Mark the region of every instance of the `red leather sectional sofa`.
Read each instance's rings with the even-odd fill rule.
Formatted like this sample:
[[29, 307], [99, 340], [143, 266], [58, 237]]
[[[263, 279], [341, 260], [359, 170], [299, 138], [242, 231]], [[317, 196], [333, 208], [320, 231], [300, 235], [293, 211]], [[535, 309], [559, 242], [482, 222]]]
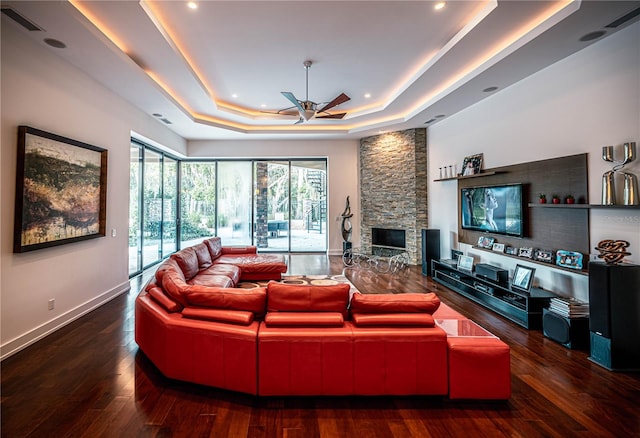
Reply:
[[[381, 294], [377, 295], [350, 294], [350, 284], [341, 284], [328, 286], [298, 285], [270, 282], [266, 288], [245, 289], [233, 288], [234, 279], [265, 279], [268, 275], [280, 277], [279, 256], [247, 254], [235, 249], [221, 247], [219, 239], [215, 238], [202, 243], [210, 252], [211, 264], [199, 245], [178, 252], [158, 268], [156, 275], [136, 298], [135, 337], [140, 348], [166, 377], [257, 395], [439, 395], [467, 399], [507, 399], [510, 395], [509, 347], [491, 334], [476, 336], [481, 327], [466, 333], [457, 329], [472, 322], [445, 305], [432, 293]], [[237, 264], [224, 263], [220, 260], [241, 262]]]

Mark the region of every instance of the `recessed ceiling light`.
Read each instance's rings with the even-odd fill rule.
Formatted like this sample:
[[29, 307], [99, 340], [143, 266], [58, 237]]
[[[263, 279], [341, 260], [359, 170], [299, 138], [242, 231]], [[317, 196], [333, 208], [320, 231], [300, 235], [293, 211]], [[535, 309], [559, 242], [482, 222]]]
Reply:
[[268, 106], [266, 104], [262, 104], [260, 105], [262, 108], [266, 108]]
[[492, 92], [497, 90], [499, 88], [496, 86], [490, 86], [492, 87], [488, 87], [484, 89], [483, 88], [483, 92]]
[[234, 93], [235, 94], [230, 95], [233, 97], [231, 98], [237, 98], [238, 96], [238, 95]]
[[371, 98], [371, 93], [366, 93], [365, 92], [364, 97], [368, 99]]
[[194, 1], [191, 1], [187, 2], [187, 7], [193, 10], [194, 10], [198, 8], [198, 4]]
[[51, 38], [47, 38], [43, 41], [47, 44], [55, 48], [61, 48], [59, 49], [66, 48], [66, 44], [56, 39]]
[[434, 7], [435, 10], [440, 10], [444, 8], [446, 4], [445, 2], [439, 2], [435, 4]]

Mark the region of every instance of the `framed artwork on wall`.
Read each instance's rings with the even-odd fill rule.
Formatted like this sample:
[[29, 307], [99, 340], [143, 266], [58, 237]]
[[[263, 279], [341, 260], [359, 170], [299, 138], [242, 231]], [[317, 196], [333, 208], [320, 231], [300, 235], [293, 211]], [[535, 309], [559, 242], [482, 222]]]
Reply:
[[483, 155], [482, 153], [474, 155], [465, 157], [463, 161], [462, 168], [462, 176], [468, 176], [478, 174], [480, 173], [482, 167]]
[[26, 126], [20, 126], [18, 132], [18, 146], [16, 180], [14, 235], [14, 253], [20, 253], [105, 236], [106, 219], [107, 167], [108, 151], [105, 149]]

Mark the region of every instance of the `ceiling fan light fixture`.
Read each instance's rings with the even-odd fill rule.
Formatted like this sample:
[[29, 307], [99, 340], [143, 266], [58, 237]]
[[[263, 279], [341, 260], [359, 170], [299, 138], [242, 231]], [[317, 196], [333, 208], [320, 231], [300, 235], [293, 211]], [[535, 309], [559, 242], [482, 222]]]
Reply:
[[315, 110], [306, 110], [302, 113], [302, 117], [307, 121], [314, 117], [316, 113]]

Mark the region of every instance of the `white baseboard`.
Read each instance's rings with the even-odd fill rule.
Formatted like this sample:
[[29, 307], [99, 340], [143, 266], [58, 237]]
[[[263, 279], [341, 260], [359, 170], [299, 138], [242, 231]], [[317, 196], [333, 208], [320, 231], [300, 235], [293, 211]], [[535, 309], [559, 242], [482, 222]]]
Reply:
[[0, 361], [20, 351], [88, 313], [118, 296], [126, 292], [130, 289], [129, 280], [119, 285], [82, 304], [35, 328], [22, 335], [11, 340], [0, 346]]

